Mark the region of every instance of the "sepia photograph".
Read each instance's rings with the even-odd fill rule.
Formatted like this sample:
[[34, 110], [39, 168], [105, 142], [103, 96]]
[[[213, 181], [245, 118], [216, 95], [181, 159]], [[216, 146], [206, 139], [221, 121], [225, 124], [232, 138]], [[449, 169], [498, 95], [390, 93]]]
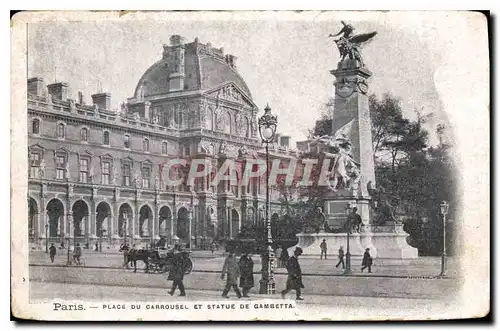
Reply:
[[11, 312], [16, 318], [49, 321], [321, 321], [438, 320], [483, 317], [490, 311], [489, 64], [488, 17], [478, 12], [361, 11], [91, 12], [20, 12], [11, 19], [11, 171]]

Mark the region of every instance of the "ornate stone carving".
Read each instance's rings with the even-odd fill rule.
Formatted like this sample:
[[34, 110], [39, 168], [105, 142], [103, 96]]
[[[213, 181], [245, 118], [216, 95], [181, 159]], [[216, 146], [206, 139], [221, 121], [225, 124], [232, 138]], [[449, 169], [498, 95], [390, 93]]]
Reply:
[[136, 121], [140, 121], [140, 116], [138, 112], [135, 112], [133, 115], [134, 120]]
[[42, 183], [41, 188], [41, 195], [43, 198], [47, 198], [48, 196], [48, 183]]
[[92, 197], [93, 201], [97, 196], [99, 187], [98, 185], [92, 185]]
[[100, 109], [99, 111], [99, 107], [96, 103], [95, 105], [94, 103], [93, 108], [94, 117], [98, 118], [100, 117], [99, 113]]
[[43, 158], [40, 164], [39, 171], [39, 178], [44, 178], [45, 172], [45, 168], [46, 166], [45, 161]]
[[214, 153], [214, 148], [212, 144], [208, 142], [201, 142], [200, 145], [200, 149], [201, 153], [207, 154], [209, 155], [213, 155]]
[[68, 190], [67, 195], [68, 193], [68, 198], [70, 198], [70, 199], [74, 197], [74, 184], [70, 183], [69, 185], [68, 183]]
[[128, 106], [126, 102], [122, 102], [120, 106], [121, 112], [120, 110], [120, 114], [122, 117], [126, 117], [128, 112]]
[[225, 120], [223, 115], [223, 111], [221, 108], [217, 108], [215, 111], [216, 123], [216, 130], [221, 131], [223, 131], [225, 126]]
[[336, 94], [341, 97], [346, 98], [350, 96], [355, 92], [361, 92], [362, 94], [366, 94], [368, 90], [368, 86], [365, 78], [359, 77], [342, 77], [337, 80], [335, 84], [336, 90]]
[[142, 101], [144, 99], [145, 91], [144, 92], [145, 88], [144, 83], [141, 83], [141, 84], [138, 89], [136, 95], [136, 99], [140, 101]]
[[322, 144], [325, 149], [327, 150], [322, 153], [327, 157], [333, 159], [333, 166], [332, 171], [328, 173], [328, 184], [330, 189], [335, 192], [339, 189], [343, 188], [351, 190], [355, 187], [357, 191], [360, 176], [360, 172], [359, 170], [360, 164], [354, 160], [351, 154], [351, 143], [349, 139], [352, 126], [354, 120], [352, 120], [338, 130], [333, 136], [328, 136], [328, 135], [316, 138], [312, 141]]

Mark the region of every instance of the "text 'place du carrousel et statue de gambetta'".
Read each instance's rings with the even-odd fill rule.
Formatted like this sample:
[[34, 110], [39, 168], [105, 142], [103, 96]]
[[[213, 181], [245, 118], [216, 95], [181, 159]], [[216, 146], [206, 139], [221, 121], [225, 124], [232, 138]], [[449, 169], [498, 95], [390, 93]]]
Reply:
[[[397, 212], [396, 199], [386, 195], [382, 187], [376, 187], [369, 106], [369, 91], [368, 79], [373, 75], [366, 66], [361, 51], [361, 46], [375, 37], [377, 32], [354, 34], [355, 27], [341, 20], [343, 26], [338, 33], [329, 35], [334, 39], [340, 58], [336, 69], [330, 71], [335, 78], [335, 91], [332, 130], [332, 134], [314, 138], [307, 143], [309, 149], [314, 148], [331, 161], [332, 167], [328, 175], [328, 193], [323, 196], [324, 203], [321, 215], [325, 220], [324, 225], [318, 233], [301, 233], [297, 235], [299, 239], [298, 246], [302, 247], [305, 254], [317, 254], [319, 244], [325, 240], [330, 249], [337, 249], [341, 246], [346, 247], [348, 231], [350, 238], [350, 253], [354, 256], [362, 256], [366, 248], [370, 248], [370, 254], [379, 258], [405, 259], [418, 257], [418, 251], [407, 243], [408, 234], [403, 231], [403, 215]], [[347, 225], [348, 217], [353, 224]]]

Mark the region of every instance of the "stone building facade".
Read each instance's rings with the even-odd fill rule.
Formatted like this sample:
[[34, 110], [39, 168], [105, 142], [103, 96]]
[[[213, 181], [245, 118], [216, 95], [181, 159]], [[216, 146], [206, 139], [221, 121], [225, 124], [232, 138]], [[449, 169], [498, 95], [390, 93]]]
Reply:
[[[31, 243], [44, 245], [45, 241], [60, 242], [66, 240], [92, 245], [100, 240], [113, 247], [125, 242], [143, 245], [165, 236], [170, 244], [178, 240], [194, 247], [201, 247], [212, 241], [235, 237], [242, 226], [262, 222], [265, 203], [265, 181], [253, 180], [246, 186], [232, 186], [224, 181], [217, 187], [211, 187], [209, 178], [197, 181], [194, 185], [166, 186], [164, 165], [170, 160], [202, 158], [218, 167], [229, 157], [243, 165], [247, 156], [264, 157], [257, 126], [258, 107], [253, 102], [250, 90], [236, 69], [236, 57], [197, 40], [188, 44], [179, 35], [173, 35], [164, 49], [162, 58], [148, 69], [140, 79], [132, 97], [122, 103], [119, 110], [111, 110], [111, 94], [100, 92], [92, 95], [92, 105], [86, 105], [80, 92], [76, 101], [69, 98], [67, 83], [62, 82], [46, 85], [42, 78], [29, 78], [28, 82], [29, 234]], [[279, 140], [271, 148], [272, 156], [285, 159], [296, 156], [288, 149], [288, 137], [279, 136]], [[273, 211], [280, 214], [280, 206], [274, 193]]]

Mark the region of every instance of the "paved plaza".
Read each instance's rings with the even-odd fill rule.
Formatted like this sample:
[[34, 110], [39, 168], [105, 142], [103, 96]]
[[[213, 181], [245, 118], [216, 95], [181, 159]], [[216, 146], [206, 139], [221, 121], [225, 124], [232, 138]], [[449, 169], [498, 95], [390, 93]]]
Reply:
[[[304, 295], [346, 296], [394, 298], [429, 299], [447, 298], [460, 291], [461, 281], [457, 273], [458, 268], [454, 260], [450, 259], [450, 276], [445, 279], [436, 278], [440, 270], [440, 258], [422, 258], [411, 260], [376, 260], [371, 274], [361, 272], [359, 259], [353, 259], [353, 276], [342, 276], [342, 268], [335, 268], [336, 259], [323, 260], [309, 256], [300, 259], [305, 287]], [[30, 280], [36, 284], [77, 284], [91, 286], [120, 286], [138, 289], [138, 295], [146, 289], [159, 289], [158, 293], [165, 293], [171, 286], [171, 281], [167, 280], [167, 274], [144, 274], [142, 261], [138, 263], [137, 274], [131, 269], [123, 268], [123, 256], [115, 252], [98, 252], [88, 251], [84, 252], [85, 267], [66, 266], [67, 255], [63, 251], [59, 251], [53, 264], [45, 252], [36, 251], [30, 253]], [[188, 291], [220, 291], [226, 283], [220, 279], [220, 273], [224, 260], [224, 252], [195, 251], [191, 254], [194, 266], [193, 272], [185, 277], [184, 282]], [[286, 281], [286, 268], [277, 268], [275, 274], [277, 290], [284, 289]], [[257, 293], [261, 267], [258, 255], [254, 257], [254, 275], [256, 284], [251, 293]], [[91, 295], [99, 295], [91, 290]]]
[[[440, 272], [440, 265], [441, 261], [440, 257], [422, 257], [415, 259], [401, 260], [379, 259], [374, 259], [374, 264], [372, 267], [372, 275], [366, 272], [361, 272], [361, 257], [354, 257], [351, 263], [353, 276], [387, 277], [436, 277]], [[302, 256], [300, 260], [302, 270], [304, 274], [324, 275], [342, 275], [344, 270], [340, 267], [336, 269], [337, 260], [337, 256], [331, 256], [327, 259], [320, 260], [319, 256]], [[122, 269], [123, 263], [123, 255], [117, 251], [99, 252], [84, 250], [83, 255], [85, 262], [85, 267], [114, 268]], [[217, 251], [213, 254], [209, 251], [194, 251], [191, 255], [194, 266], [194, 271], [206, 271], [213, 272], [220, 271], [224, 262], [225, 253], [221, 251]], [[67, 262], [67, 256], [66, 252], [62, 250], [58, 250], [54, 263], [52, 264], [47, 254], [42, 251], [34, 251], [30, 252], [30, 265], [55, 265], [64, 266]], [[447, 264], [448, 268], [448, 276], [458, 278], [460, 269], [454, 258], [448, 258]], [[255, 264], [254, 268], [255, 272], [261, 271], [260, 256], [254, 255], [253, 258]], [[276, 269], [276, 274], [286, 273], [286, 268], [280, 268]], [[142, 262], [138, 262], [138, 268], [142, 270], [144, 266]]]

